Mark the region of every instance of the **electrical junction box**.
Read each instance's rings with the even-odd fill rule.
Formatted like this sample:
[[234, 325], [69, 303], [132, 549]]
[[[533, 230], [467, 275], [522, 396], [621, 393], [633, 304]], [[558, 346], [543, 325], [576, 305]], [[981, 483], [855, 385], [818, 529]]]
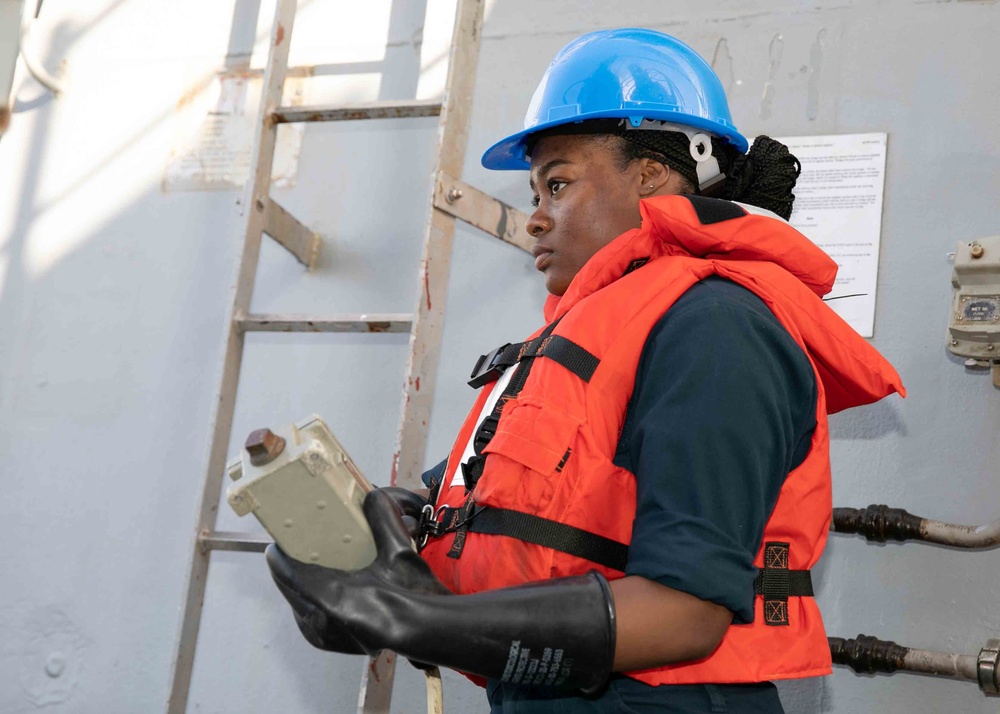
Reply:
[[966, 367], [974, 369], [989, 369], [992, 365], [994, 386], [1000, 387], [1000, 236], [993, 236], [959, 244], [955, 255], [952, 282], [954, 289], [948, 331], [948, 350], [955, 355], [966, 358]]
[[314, 415], [306, 421], [277, 430], [261, 429], [251, 433], [240, 456], [227, 466], [228, 474], [236, 484], [227, 490], [227, 501], [239, 516], [253, 513], [285, 553], [299, 561], [349, 571], [362, 569], [375, 560], [376, 550], [371, 532], [362, 510], [363, 499], [372, 487], [320, 417]]

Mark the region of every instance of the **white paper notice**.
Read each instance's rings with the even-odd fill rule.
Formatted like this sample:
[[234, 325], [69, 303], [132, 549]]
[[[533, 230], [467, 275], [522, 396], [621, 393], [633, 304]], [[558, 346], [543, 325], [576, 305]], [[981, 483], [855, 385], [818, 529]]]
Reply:
[[864, 337], [873, 337], [882, 210], [884, 189], [887, 137], [885, 133], [779, 138], [801, 162], [802, 170], [794, 191], [796, 198], [790, 222], [838, 263], [839, 269], [834, 289], [825, 297], [827, 304]]
[[[194, 87], [177, 105], [174, 146], [165, 168], [162, 184], [163, 191], [195, 191], [237, 189], [243, 188], [252, 171], [252, 149], [263, 80], [262, 74], [239, 70], [215, 76], [210, 82]], [[272, 169], [272, 182], [275, 187], [294, 186], [304, 128], [304, 124], [279, 125]], [[281, 103], [298, 107], [302, 103], [304, 77], [287, 77], [284, 93], [292, 99]]]

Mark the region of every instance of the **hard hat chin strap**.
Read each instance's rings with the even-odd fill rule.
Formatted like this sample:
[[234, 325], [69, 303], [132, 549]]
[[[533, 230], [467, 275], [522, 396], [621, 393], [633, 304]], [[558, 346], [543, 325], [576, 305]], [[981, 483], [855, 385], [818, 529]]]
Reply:
[[722, 172], [717, 159], [712, 153], [712, 144], [710, 135], [687, 126], [653, 119], [630, 118], [621, 122], [626, 132], [635, 130], [679, 132], [688, 137], [690, 154], [696, 163], [699, 193], [711, 193], [713, 188], [717, 188], [726, 177]]

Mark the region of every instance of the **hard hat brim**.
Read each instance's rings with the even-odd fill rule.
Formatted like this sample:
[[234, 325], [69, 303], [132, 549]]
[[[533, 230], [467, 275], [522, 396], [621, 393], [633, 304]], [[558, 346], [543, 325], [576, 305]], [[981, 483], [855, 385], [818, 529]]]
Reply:
[[671, 122], [692, 127], [726, 139], [742, 153], [746, 153], [749, 148], [749, 141], [734, 128], [713, 120], [696, 117], [686, 113], [660, 109], [661, 110], [624, 111], [620, 108], [606, 111], [584, 113], [568, 119], [563, 118], [539, 124], [511, 135], [494, 144], [482, 156], [481, 163], [485, 168], [495, 170], [530, 170], [530, 163], [526, 155], [527, 139], [532, 135], [551, 128], [578, 123], [592, 119], [622, 118], [634, 116]]

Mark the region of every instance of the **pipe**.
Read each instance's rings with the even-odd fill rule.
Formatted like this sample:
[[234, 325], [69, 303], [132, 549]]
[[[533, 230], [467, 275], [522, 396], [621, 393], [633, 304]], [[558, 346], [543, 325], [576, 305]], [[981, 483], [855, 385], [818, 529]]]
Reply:
[[1000, 640], [991, 639], [978, 655], [965, 655], [908, 648], [891, 641], [884, 641], [867, 635], [859, 635], [853, 639], [828, 637], [833, 663], [847, 666], [861, 674], [911, 672], [974, 681], [986, 695], [996, 695], [1000, 690], [1000, 671], [997, 666], [1000, 661]]
[[878, 542], [915, 540], [962, 548], [991, 548], [1000, 544], [1000, 520], [981, 526], [952, 524], [921, 518], [909, 513], [905, 509], [891, 508], [885, 505], [871, 505], [864, 509], [834, 508], [831, 530], [835, 532], [860, 534], [870, 541]]

